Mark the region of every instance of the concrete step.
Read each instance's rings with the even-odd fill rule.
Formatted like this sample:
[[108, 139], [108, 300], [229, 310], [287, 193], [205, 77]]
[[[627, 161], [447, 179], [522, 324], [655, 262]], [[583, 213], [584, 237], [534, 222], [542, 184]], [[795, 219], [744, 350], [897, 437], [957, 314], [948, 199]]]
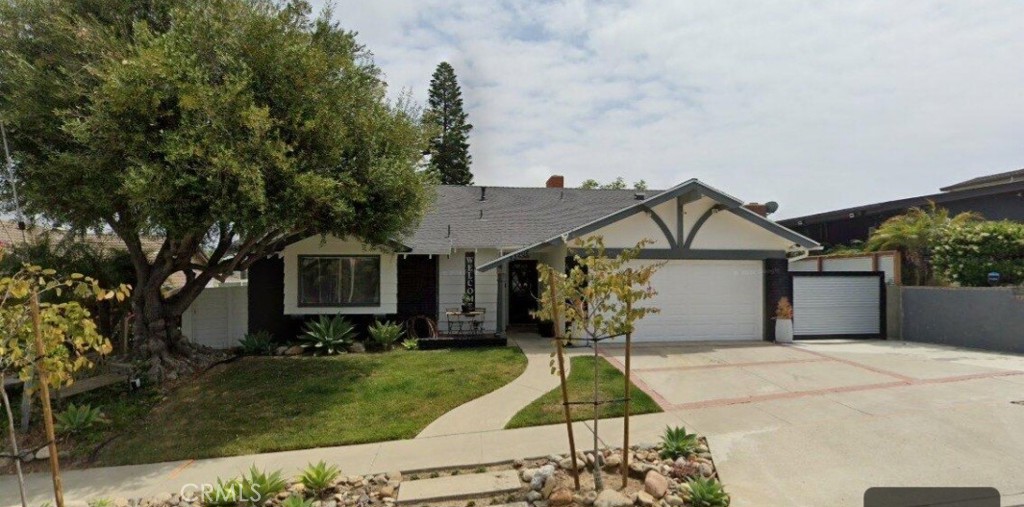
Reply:
[[399, 505], [407, 505], [426, 502], [450, 500], [516, 491], [522, 486], [516, 470], [506, 470], [482, 473], [441, 477], [402, 482], [397, 500]]

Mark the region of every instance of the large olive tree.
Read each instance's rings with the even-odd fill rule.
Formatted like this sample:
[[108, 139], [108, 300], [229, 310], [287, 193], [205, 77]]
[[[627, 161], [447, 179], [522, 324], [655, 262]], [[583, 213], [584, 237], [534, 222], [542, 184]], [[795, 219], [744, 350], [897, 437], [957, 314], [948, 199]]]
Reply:
[[[329, 11], [314, 17], [304, 1], [227, 0], [0, 0], [0, 120], [5, 123], [16, 164], [15, 181], [28, 212], [77, 227], [110, 230], [122, 239], [131, 256], [136, 278], [132, 295], [135, 351], [152, 361], [151, 374], [159, 375], [189, 355], [175, 322], [211, 279], [246, 267], [296, 238], [318, 234], [353, 236], [372, 244], [384, 244], [414, 226], [429, 194], [414, 166], [426, 144], [418, 119], [407, 105], [389, 103], [380, 71], [352, 34], [331, 21]], [[183, 271], [188, 282], [168, 295], [161, 290], [169, 275]], [[159, 250], [147, 254], [140, 239], [150, 233], [165, 238]]]

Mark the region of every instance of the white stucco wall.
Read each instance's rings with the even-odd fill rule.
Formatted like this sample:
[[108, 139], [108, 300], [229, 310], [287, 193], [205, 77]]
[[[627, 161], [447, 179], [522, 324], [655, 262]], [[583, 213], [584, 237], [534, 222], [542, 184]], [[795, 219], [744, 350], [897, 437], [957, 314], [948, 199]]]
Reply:
[[[631, 248], [644, 239], [654, 240], [647, 248], [666, 248], [670, 247], [662, 231], [646, 212], [640, 212], [607, 226], [603, 227], [592, 233], [603, 237], [606, 248]], [[676, 201], [672, 199], [654, 207], [653, 211], [663, 220], [674, 237], [676, 229]]]
[[[443, 255], [439, 256], [438, 319], [438, 324], [441, 331], [447, 330], [447, 322], [445, 313], [448, 309], [460, 308], [465, 290], [465, 262], [466, 250], [457, 250], [450, 255]], [[485, 272], [477, 271], [475, 284], [476, 292], [476, 307], [486, 309], [484, 324], [484, 331], [494, 332], [496, 328], [498, 282], [496, 269]], [[497, 249], [480, 249], [475, 251], [476, 263], [478, 267], [499, 257]]]
[[[284, 263], [284, 314], [289, 315], [316, 314], [372, 314], [377, 315], [397, 313], [397, 255], [366, 247], [359, 242], [349, 241], [330, 236], [323, 241], [320, 236], [314, 236], [289, 245], [282, 252]], [[301, 255], [380, 255], [380, 306], [309, 307], [298, 305], [298, 258]]]

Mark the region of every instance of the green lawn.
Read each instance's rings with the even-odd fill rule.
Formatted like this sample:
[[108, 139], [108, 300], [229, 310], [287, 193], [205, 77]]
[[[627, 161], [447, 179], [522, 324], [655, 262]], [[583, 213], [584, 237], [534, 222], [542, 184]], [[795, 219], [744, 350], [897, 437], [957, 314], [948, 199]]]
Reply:
[[126, 435], [113, 441], [100, 455], [101, 465], [128, 464], [223, 456], [411, 438], [439, 416], [465, 402], [499, 388], [519, 376], [526, 366], [525, 356], [515, 347], [470, 350], [400, 351], [384, 354], [358, 354], [319, 358], [249, 357], [219, 368], [176, 390]]
[[[505, 428], [515, 428], [560, 423], [564, 422], [561, 393], [560, 388], [556, 388], [540, 397], [515, 415]], [[593, 399], [594, 370], [594, 357], [573, 357], [571, 361], [570, 373], [567, 381], [570, 401], [589, 401]], [[599, 398], [604, 399], [620, 399], [624, 397], [625, 390], [623, 374], [603, 358], [598, 358], [597, 372], [599, 387]], [[631, 414], [641, 414], [661, 412], [661, 408], [645, 393], [631, 383]], [[599, 418], [621, 417], [624, 413], [624, 405], [619, 403], [601, 405]], [[579, 405], [572, 405], [573, 421], [593, 419], [593, 406]]]

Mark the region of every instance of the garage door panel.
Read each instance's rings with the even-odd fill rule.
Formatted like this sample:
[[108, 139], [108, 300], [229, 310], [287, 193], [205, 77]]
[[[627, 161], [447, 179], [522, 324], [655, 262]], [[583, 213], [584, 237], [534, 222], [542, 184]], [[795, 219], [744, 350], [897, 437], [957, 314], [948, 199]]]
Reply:
[[864, 336], [881, 336], [882, 330], [883, 274], [873, 272], [847, 272], [841, 275], [833, 272], [806, 274], [793, 274], [794, 336], [799, 337]]
[[661, 309], [660, 313], [648, 315], [638, 323], [634, 339], [638, 341], [707, 341], [730, 340], [761, 340], [763, 336], [763, 271], [761, 261], [687, 261], [668, 261], [653, 277], [652, 284], [658, 294], [650, 304]]

